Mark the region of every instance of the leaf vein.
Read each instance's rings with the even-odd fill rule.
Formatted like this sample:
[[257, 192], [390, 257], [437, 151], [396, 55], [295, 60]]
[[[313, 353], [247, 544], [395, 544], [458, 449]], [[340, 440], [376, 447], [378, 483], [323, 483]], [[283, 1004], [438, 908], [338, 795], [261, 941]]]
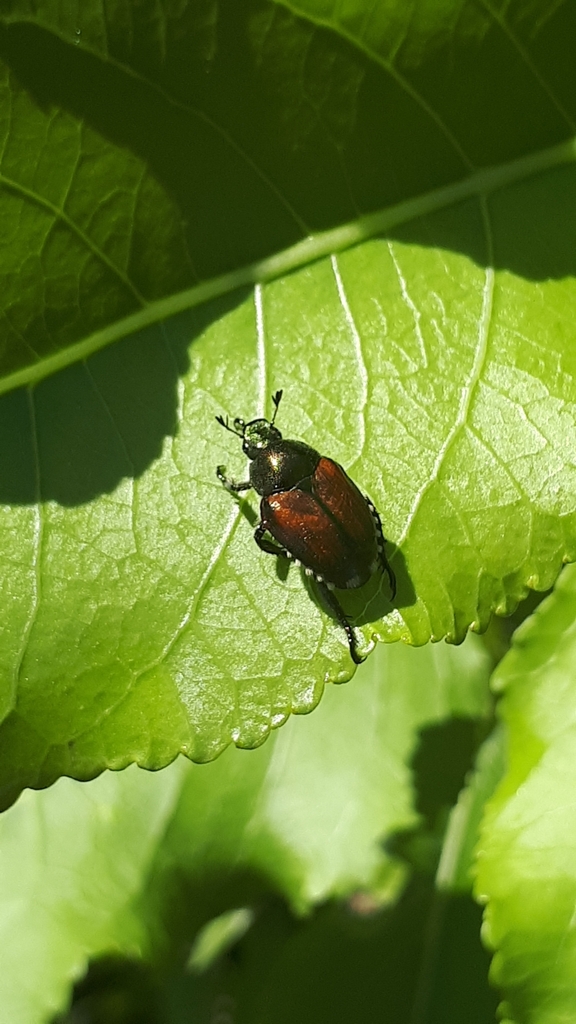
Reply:
[[366, 440], [366, 428], [365, 417], [369, 396], [369, 377], [362, 345], [362, 341], [349, 304], [339, 267], [337, 257], [334, 253], [331, 257], [331, 263], [336, 283], [339, 298], [351, 336], [360, 380], [360, 407], [358, 412], [359, 432], [359, 450], [354, 462], [361, 458], [364, 451]]
[[227, 524], [219, 541], [214, 548], [211, 558], [196, 588], [191, 596], [186, 610], [172, 636], [164, 646], [159, 654], [146, 665], [135, 673], [132, 686], [149, 671], [161, 664], [168, 656], [192, 620], [203, 595], [210, 581], [219, 560], [233, 536], [240, 517], [239, 509], [236, 505], [232, 510]]
[[448, 126], [437, 111], [431, 106], [409, 80], [398, 71], [390, 61], [383, 57], [366, 44], [359, 36], [349, 31], [341, 24], [335, 25], [333, 19], [311, 15], [310, 11], [300, 11], [298, 6], [286, 0], [275, 0], [281, 3], [297, 16], [332, 32], [344, 39], [352, 46], [362, 52], [372, 62], [380, 66], [433, 121], [457, 154], [465, 166], [470, 170], [475, 166]]
[[388, 248], [398, 279], [403, 301], [409, 310], [413, 318], [414, 324], [414, 330], [420, 351], [422, 360], [420, 368], [427, 369], [428, 365], [428, 359], [424, 339], [421, 328], [421, 314], [418, 308], [414, 302], [409, 292], [406, 280], [403, 274], [392, 243], [388, 242]]
[[34, 545], [32, 566], [33, 570], [33, 594], [31, 606], [27, 621], [25, 625], [19, 654], [14, 667], [13, 680], [14, 693], [16, 697], [25, 656], [41, 603], [42, 591], [42, 564], [44, 525], [41, 489], [41, 477], [36, 414], [33, 391], [33, 387], [28, 387], [27, 395], [31, 434], [35, 481], [35, 503], [36, 515], [34, 533]]
[[529, 500], [522, 488], [519, 482], [514, 476], [509, 465], [491, 444], [487, 441], [476, 427], [472, 424], [467, 424], [466, 429], [476, 438], [478, 442], [488, 453], [503, 470], [514, 488], [521, 498]]
[[511, 44], [517, 52], [519, 56], [563, 119], [572, 131], [576, 131], [576, 121], [572, 118], [538, 68], [524, 45], [513, 30], [509, 23], [499, 10], [493, 7], [489, 0], [480, 0], [481, 4], [506, 36]]
[[62, 208], [57, 206], [49, 200], [5, 175], [0, 173], [0, 182], [7, 188], [52, 214], [55, 219], [61, 221], [106, 268], [121, 282], [137, 301], [140, 306], [147, 307], [148, 303], [128, 277], [110, 258], [68, 215]]
[[430, 477], [417, 493], [407, 517], [405, 526], [397, 543], [402, 544], [405, 540], [412, 524], [425, 496], [434, 483], [438, 480], [439, 475], [449, 453], [467, 422], [473, 395], [482, 375], [487, 357], [489, 333], [491, 318], [494, 287], [494, 269], [490, 266], [486, 268], [483, 295], [483, 306], [480, 320], [478, 342], [474, 361], [470, 375], [462, 389], [460, 405], [455, 421], [437, 455]]

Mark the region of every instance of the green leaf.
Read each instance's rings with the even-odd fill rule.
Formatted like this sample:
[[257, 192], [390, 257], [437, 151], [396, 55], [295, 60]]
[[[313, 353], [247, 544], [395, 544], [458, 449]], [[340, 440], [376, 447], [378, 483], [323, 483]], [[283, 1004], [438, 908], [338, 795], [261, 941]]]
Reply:
[[401, 645], [379, 648], [346, 689], [331, 688], [325, 695], [322, 714], [290, 723], [259, 750], [246, 755], [229, 750], [208, 770], [191, 771], [185, 785], [177, 813], [169, 829], [163, 855], [167, 864], [194, 878], [202, 878], [206, 865], [238, 868], [265, 874], [301, 913], [317, 902], [362, 888], [377, 891], [398, 884], [397, 864], [382, 848], [383, 839], [417, 824], [409, 766], [421, 729], [454, 716], [483, 717], [488, 711], [488, 660], [478, 639], [471, 637], [460, 649], [445, 645], [414, 650]]
[[186, 967], [193, 972], [201, 973], [205, 970], [240, 939], [252, 925], [254, 920], [254, 912], [248, 908], [244, 907], [228, 911], [209, 921], [199, 933], [195, 942]]
[[[347, 688], [330, 688], [322, 714], [293, 720], [258, 750], [248, 753], [231, 748], [213, 764], [198, 766], [180, 760], [161, 773], [149, 774], [132, 768], [121, 774], [107, 773], [87, 786], [64, 779], [46, 793], [27, 793], [0, 817], [0, 933], [4, 935], [4, 968], [0, 982], [0, 1007], [9, 1024], [35, 1024], [65, 1006], [69, 987], [83, 973], [89, 959], [116, 952], [161, 963], [166, 941], [178, 959], [208, 918], [235, 909], [200, 936], [191, 964], [200, 970], [219, 947], [249, 924], [247, 913], [236, 911], [254, 895], [245, 877], [260, 877], [260, 893], [278, 892], [300, 913], [335, 895], [368, 890], [376, 900], [393, 902], [407, 874], [382, 845], [396, 831], [416, 824], [410, 765], [422, 729], [455, 715], [477, 718], [486, 714], [488, 703], [488, 660], [479, 639], [471, 637], [459, 648], [441, 645], [414, 650], [401, 645], [380, 648]], [[184, 917], [183, 936], [179, 931], [179, 912]]]
[[0, 428], [0, 580], [2, 588], [0, 788], [4, 806], [26, 785], [44, 786], [65, 772], [83, 779], [133, 761], [157, 769], [182, 752], [209, 761], [231, 742], [254, 747], [290, 715], [315, 707], [326, 681], [347, 679], [353, 670], [343, 635], [294, 570], [283, 580], [250, 538], [255, 505], [233, 503], [214, 478], [216, 464], [243, 473], [240, 449], [214, 422], [215, 414], [269, 415], [269, 394], [285, 388], [280, 428], [342, 462], [380, 510], [399, 587], [393, 607], [385, 580], [346, 596], [345, 607], [370, 646], [374, 638], [421, 643], [485, 628], [492, 611], [510, 612], [529, 586], [545, 590], [576, 551], [574, 280], [574, 131], [570, 10], [518, 2], [501, 11], [472, 4], [422, 4], [413, 18], [400, 3], [380, 9], [329, 4], [203, 3], [163, 8], [119, 2], [104, 14], [92, 0], [73, 10], [55, 1], [10, 0], [1, 11], [0, 216], [6, 227], [0, 257], [2, 320]]
[[491, 977], [504, 990], [503, 1018], [517, 1023], [536, 1022], [543, 1024], [572, 1019], [575, 1013], [574, 980], [576, 949], [571, 926], [576, 896], [575, 868], [576, 827], [573, 798], [576, 760], [575, 691], [576, 646], [573, 626], [576, 609], [576, 574], [573, 568], [564, 570], [555, 591], [516, 632], [512, 649], [500, 664], [495, 676], [495, 688], [503, 694], [499, 707], [508, 735], [508, 770], [488, 807], [478, 850], [477, 894], [486, 903], [484, 938], [495, 952]]
[[504, 774], [506, 767], [506, 744], [503, 729], [498, 725], [480, 747], [474, 768], [459, 795], [457, 802], [451, 811], [443, 842], [436, 878], [436, 888], [444, 893], [467, 893], [471, 891], [475, 872], [475, 856], [479, 833], [487, 802]]
[[121, 775], [107, 773], [87, 787], [63, 778], [49, 793], [26, 793], [0, 820], [0, 926], [3, 968], [0, 979], [0, 1002], [2, 1018], [15, 1024], [34, 1024], [46, 1021], [66, 1005], [71, 985], [84, 971], [88, 959], [112, 950], [138, 957], [147, 939], [142, 923], [130, 905], [141, 889], [155, 851], [178, 794], [183, 764], [159, 775], [146, 775], [134, 768]]

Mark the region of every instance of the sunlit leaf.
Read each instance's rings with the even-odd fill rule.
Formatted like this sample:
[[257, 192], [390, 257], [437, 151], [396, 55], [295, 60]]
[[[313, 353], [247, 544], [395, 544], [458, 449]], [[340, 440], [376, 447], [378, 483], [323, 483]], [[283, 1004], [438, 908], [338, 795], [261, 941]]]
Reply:
[[0, 623], [1, 790], [4, 806], [26, 785], [44, 786], [65, 772], [84, 779], [131, 762], [158, 769], [181, 752], [208, 761], [232, 742], [254, 747], [293, 713], [311, 710], [328, 680], [344, 681], [353, 669], [343, 633], [296, 570], [287, 574], [252, 543], [256, 503], [235, 504], [216, 481], [215, 466], [245, 473], [239, 445], [214, 422], [214, 415], [269, 416], [271, 392], [284, 387], [279, 427], [340, 461], [379, 508], [399, 586], [395, 602], [381, 577], [343, 599], [368, 649], [374, 638], [422, 643], [485, 628], [492, 612], [508, 613], [529, 588], [547, 589], [576, 550], [574, 278], [576, 243], [572, 62], [569, 8], [519, 2], [501, 10], [469, 3], [421, 4], [412, 16], [400, 2], [375, 11], [359, 4], [238, 2], [108, 7], [11, 0], [1, 10], [0, 174], [2, 346], [0, 353], [0, 584], [5, 612]]
[[576, 888], [575, 868], [576, 826], [573, 798], [576, 760], [575, 689], [576, 646], [574, 625], [576, 608], [576, 574], [572, 568], [564, 570], [555, 592], [516, 633], [513, 648], [500, 665], [496, 675], [496, 687], [503, 695], [499, 708], [508, 734], [508, 770], [487, 810], [478, 851], [477, 893], [487, 904], [484, 933], [487, 943], [495, 952], [491, 976], [504, 992], [503, 1017], [518, 1024], [548, 1024], [573, 1017], [576, 1007], [573, 982], [576, 965], [576, 947], [572, 926]]
[[0, 1014], [13, 1024], [41, 1024], [67, 1005], [71, 985], [83, 974], [88, 959], [112, 950], [138, 957], [147, 938], [141, 922], [130, 906], [140, 890], [178, 795], [182, 771], [175, 765], [170, 772], [146, 776], [135, 767], [120, 775], [108, 773], [86, 787], [65, 778], [46, 794], [26, 793], [0, 820], [0, 932], [3, 948], [0, 984]]

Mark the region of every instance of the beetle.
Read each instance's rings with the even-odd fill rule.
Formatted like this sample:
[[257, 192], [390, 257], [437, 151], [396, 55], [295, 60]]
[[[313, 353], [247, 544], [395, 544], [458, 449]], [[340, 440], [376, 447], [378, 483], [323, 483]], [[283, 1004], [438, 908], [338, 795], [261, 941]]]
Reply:
[[372, 502], [362, 493], [340, 465], [303, 442], [284, 439], [275, 422], [283, 392], [279, 390], [272, 397], [274, 408], [272, 419], [258, 418], [246, 423], [238, 416], [230, 426], [228, 417], [216, 416], [218, 423], [241, 439], [243, 451], [250, 461], [249, 480], [238, 483], [227, 477], [224, 465], [216, 468], [217, 477], [229, 492], [239, 493], [253, 488], [261, 496], [260, 519], [254, 533], [254, 540], [264, 552], [289, 559], [302, 566], [308, 576], [313, 576], [321, 593], [346, 633], [352, 659], [357, 665], [366, 659], [358, 651], [355, 634], [333, 590], [358, 589], [366, 584], [378, 567], [387, 575], [393, 600], [396, 593], [396, 579], [385, 553], [385, 541], [379, 514]]

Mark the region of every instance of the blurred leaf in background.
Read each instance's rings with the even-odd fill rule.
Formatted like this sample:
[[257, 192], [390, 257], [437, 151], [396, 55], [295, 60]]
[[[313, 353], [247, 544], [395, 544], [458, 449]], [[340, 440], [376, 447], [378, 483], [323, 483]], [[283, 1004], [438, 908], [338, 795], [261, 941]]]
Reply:
[[[401, 645], [380, 648], [349, 687], [329, 690], [321, 714], [293, 721], [255, 752], [228, 751], [211, 766], [191, 766], [182, 760], [152, 777], [133, 768], [121, 774], [106, 774], [86, 787], [65, 779], [45, 793], [26, 793], [0, 820], [0, 920], [6, 939], [0, 995], [0, 1020], [33, 1024], [65, 1005], [68, 985], [80, 976], [90, 958], [119, 952], [132, 957], [144, 956], [170, 977], [196, 963], [208, 939], [193, 953], [200, 929], [211, 920], [246, 906], [266, 930], [276, 918], [282, 936], [302, 929], [279, 905], [280, 896], [300, 915], [334, 897], [352, 897], [357, 913], [394, 905], [410, 876], [409, 867], [383, 845], [397, 832], [419, 828], [410, 764], [417, 753], [420, 731], [446, 726], [453, 716], [484, 729], [490, 712], [488, 688], [489, 661], [478, 639], [471, 637], [462, 647], [429, 646], [415, 652]], [[457, 791], [476, 744], [469, 734], [464, 759], [451, 749], [433, 759]], [[226, 947], [230, 917], [219, 923], [222, 948]], [[268, 953], [269, 970], [283, 947], [283, 940]], [[410, 986], [401, 985], [402, 998], [409, 998]]]

